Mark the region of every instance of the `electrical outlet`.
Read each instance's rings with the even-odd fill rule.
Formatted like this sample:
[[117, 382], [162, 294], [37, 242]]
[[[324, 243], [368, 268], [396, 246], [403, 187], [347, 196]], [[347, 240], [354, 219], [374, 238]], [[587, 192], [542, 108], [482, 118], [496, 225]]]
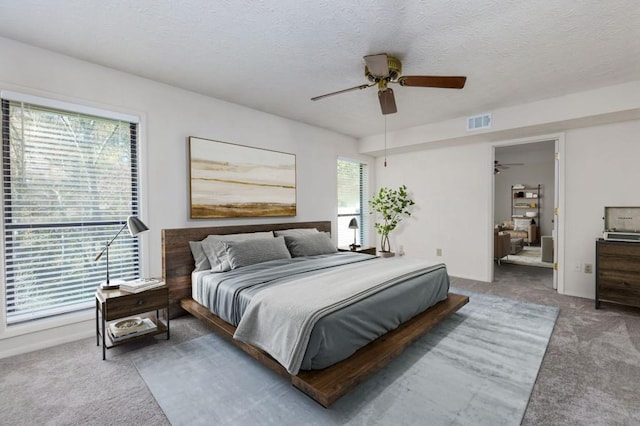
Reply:
[[437, 248], [436, 251], [436, 256], [442, 256], [442, 250], [441, 248]]
[[590, 274], [593, 273], [593, 269], [592, 264], [584, 264], [584, 273]]
[[580, 263], [576, 263], [574, 269], [575, 272], [582, 272], [582, 264]]

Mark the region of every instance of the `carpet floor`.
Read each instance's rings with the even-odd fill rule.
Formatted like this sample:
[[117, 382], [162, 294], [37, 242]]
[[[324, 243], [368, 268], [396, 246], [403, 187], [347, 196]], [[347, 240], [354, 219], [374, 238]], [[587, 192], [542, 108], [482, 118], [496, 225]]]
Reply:
[[558, 313], [557, 308], [457, 290], [470, 296], [469, 304], [412, 345], [397, 359], [328, 409], [322, 407], [291, 386], [290, 382], [269, 370], [230, 343], [213, 333], [172, 347], [162, 352], [141, 353], [133, 357], [133, 362], [171, 423], [175, 425], [211, 424], [222, 425], [250, 424], [263, 425], [410, 425], [427, 418], [432, 425], [519, 425], [522, 419]]
[[[476, 293], [484, 293], [531, 303], [559, 307], [560, 311], [522, 422], [522, 426], [595, 425], [640, 425], [640, 393], [636, 391], [640, 382], [640, 309], [603, 303], [601, 309], [595, 310], [593, 300], [560, 295], [552, 289], [552, 269], [503, 264], [495, 267], [495, 279], [492, 283], [452, 277], [452, 286]], [[131, 361], [133, 357], [152, 352], [164, 352], [183, 343], [212, 333], [202, 322], [191, 316], [184, 316], [171, 321], [171, 340], [158, 336], [108, 350], [106, 361], [102, 361], [100, 349], [92, 337], [16, 356], [0, 359], [0, 424], [21, 425], [144, 425], [164, 426], [170, 423]], [[428, 419], [420, 419], [418, 423], [431, 424]]]

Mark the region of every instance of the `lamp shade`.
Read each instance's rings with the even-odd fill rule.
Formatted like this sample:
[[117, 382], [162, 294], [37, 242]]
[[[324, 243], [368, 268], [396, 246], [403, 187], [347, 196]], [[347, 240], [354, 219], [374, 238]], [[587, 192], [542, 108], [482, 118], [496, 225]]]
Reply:
[[350, 222], [349, 221], [348, 229], [358, 229], [358, 223], [356, 218], [352, 218]]
[[132, 237], [138, 234], [150, 230], [140, 219], [135, 216], [129, 216], [127, 219], [127, 225], [129, 232]]

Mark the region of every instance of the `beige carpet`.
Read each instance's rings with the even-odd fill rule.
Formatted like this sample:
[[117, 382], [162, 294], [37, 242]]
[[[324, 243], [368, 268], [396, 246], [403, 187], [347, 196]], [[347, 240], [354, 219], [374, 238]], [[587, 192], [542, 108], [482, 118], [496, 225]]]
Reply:
[[524, 246], [523, 250], [515, 255], [509, 255], [505, 257], [500, 261], [503, 263], [508, 263], [520, 265], [532, 266], [549, 268], [553, 268], [553, 263], [549, 262], [541, 262], [541, 247], [537, 246]]
[[[495, 268], [495, 281], [491, 283], [453, 277], [451, 284], [455, 288], [533, 303], [560, 307], [560, 312], [521, 426], [640, 425], [640, 394], [637, 390], [640, 379], [640, 310], [603, 302], [601, 309], [595, 310], [593, 300], [560, 295], [552, 290], [552, 269], [504, 264]], [[153, 351], [165, 352], [170, 348], [211, 332], [202, 322], [191, 316], [183, 316], [171, 322], [171, 340], [159, 336], [109, 349], [106, 361], [102, 361], [101, 352], [94, 337], [0, 360], [0, 423], [15, 426], [50, 425], [145, 425], [162, 426], [170, 424], [131, 361], [134, 356]], [[372, 380], [383, 377], [379, 373]]]

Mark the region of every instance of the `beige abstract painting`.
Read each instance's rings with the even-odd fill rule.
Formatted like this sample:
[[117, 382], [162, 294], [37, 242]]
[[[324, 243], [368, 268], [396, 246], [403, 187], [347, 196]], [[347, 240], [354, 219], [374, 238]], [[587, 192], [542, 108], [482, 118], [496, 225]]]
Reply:
[[296, 216], [296, 156], [292, 154], [256, 148], [229, 143], [198, 138], [189, 137], [190, 163], [190, 204], [191, 218], [220, 218], [243, 217], [287, 216]]

